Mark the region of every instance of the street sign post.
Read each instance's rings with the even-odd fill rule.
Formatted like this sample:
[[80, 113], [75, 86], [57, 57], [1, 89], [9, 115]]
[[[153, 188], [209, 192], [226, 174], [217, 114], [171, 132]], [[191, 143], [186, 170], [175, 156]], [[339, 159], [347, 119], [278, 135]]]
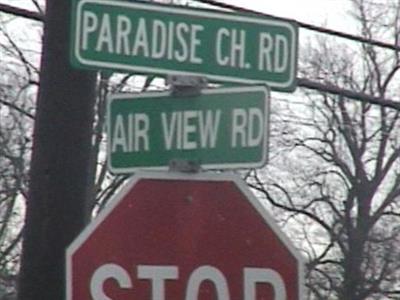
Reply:
[[91, 299], [96, 300], [160, 299], [205, 300], [217, 299], [232, 300], [301, 300], [303, 295], [303, 258], [273, 221], [263, 205], [254, 196], [243, 181], [234, 176], [215, 174], [200, 174], [184, 175], [172, 173], [138, 173], [87, 228], [83, 231], [67, 250], [67, 300]]
[[276, 19], [193, 8], [165, 5], [113, 0], [80, 0], [75, 2], [72, 24], [71, 45], [71, 60], [74, 65], [82, 68], [105, 69], [116, 71], [205, 76], [211, 80], [247, 83], [265, 83], [273, 89], [283, 91], [294, 91], [296, 84], [298, 37], [298, 28], [294, 22], [286, 22]]
[[200, 96], [175, 96], [167, 92], [156, 92], [133, 95], [113, 95], [109, 101], [108, 114], [108, 157], [109, 169], [114, 173], [126, 173], [145, 168], [166, 169], [171, 161], [176, 159], [191, 161], [201, 164], [202, 168], [209, 169], [243, 168], [260, 167], [266, 163], [269, 125], [269, 94], [266, 86], [244, 86], [244, 87], [209, 89], [203, 89]]

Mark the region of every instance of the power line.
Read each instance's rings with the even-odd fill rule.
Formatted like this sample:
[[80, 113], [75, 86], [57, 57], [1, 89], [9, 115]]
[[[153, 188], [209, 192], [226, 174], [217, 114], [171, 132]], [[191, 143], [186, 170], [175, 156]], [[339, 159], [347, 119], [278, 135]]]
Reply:
[[[218, 7], [251, 14], [283, 21], [296, 23], [300, 27], [314, 31], [352, 40], [384, 48], [393, 50], [400, 51], [400, 45], [395, 45], [358, 36], [334, 30], [321, 27], [287, 18], [279, 17], [242, 7], [213, 0], [191, 0], [201, 3], [212, 5]], [[0, 11], [3, 12], [15, 15], [38, 21], [44, 21], [44, 16], [39, 13], [19, 8], [4, 4], [0, 4]]]
[[0, 12], [2, 12], [29, 19], [43, 22], [44, 20], [44, 16], [36, 12], [12, 6], [4, 4], [0, 4]]
[[224, 3], [218, 1], [212, 0], [191, 0], [200, 3], [208, 4], [213, 6], [231, 10], [255, 15], [263, 17], [274, 18], [272, 19], [288, 22], [292, 22], [298, 24], [298, 26], [306, 29], [347, 39], [384, 48], [393, 50], [400, 51], [400, 45], [395, 45], [379, 41], [358, 36], [338, 31], [317, 26], [302, 22], [287, 18], [279, 17], [264, 13], [254, 10], [237, 6], [235, 5]]
[[[253, 10], [213, 0], [192, 0], [197, 2], [211, 5], [222, 8], [259, 16], [271, 18], [282, 21], [297, 23], [300, 27], [326, 34], [328, 34], [380, 47], [397, 51], [400, 51], [400, 46], [390, 44], [345, 33], [324, 28], [300, 22], [286, 18], [278, 17]], [[389, 99], [384, 99], [358, 92], [356, 92], [346, 89], [340, 88], [331, 84], [321, 83], [304, 78], [297, 78], [298, 86], [302, 87], [345, 97], [351, 99], [365, 102], [399, 110], [400, 110], [400, 102]]]
[[385, 107], [392, 108], [400, 111], [400, 102], [389, 99], [382, 99], [382, 98], [369, 95], [363, 93], [357, 92], [351, 90], [340, 88], [331, 84], [321, 83], [307, 79], [303, 78], [298, 78], [298, 86], [303, 87], [309, 89], [315, 90], [345, 97], [346, 98], [378, 105]]
[[[398, 46], [385, 43], [378, 41], [367, 39], [357, 36], [328, 29], [292, 20], [286, 18], [278, 17], [259, 12], [249, 9], [229, 4], [223, 3], [213, 0], [193, 0], [201, 3], [213, 5], [218, 7], [256, 15], [264, 17], [273, 18], [278, 20], [294, 22], [298, 24], [301, 27], [327, 34], [329, 34], [373, 45], [384, 48], [400, 51], [400, 47]], [[400, 102], [389, 99], [384, 99], [366, 94], [345, 89], [332, 85], [324, 83], [324, 84], [304, 78], [297, 78], [298, 86], [309, 89], [316, 90], [346, 97], [354, 100], [361, 101], [386, 107], [400, 110]], [[41, 14], [23, 9], [18, 8], [3, 4], [0, 4], [0, 11], [27, 18], [40, 21], [44, 21], [44, 18]]]

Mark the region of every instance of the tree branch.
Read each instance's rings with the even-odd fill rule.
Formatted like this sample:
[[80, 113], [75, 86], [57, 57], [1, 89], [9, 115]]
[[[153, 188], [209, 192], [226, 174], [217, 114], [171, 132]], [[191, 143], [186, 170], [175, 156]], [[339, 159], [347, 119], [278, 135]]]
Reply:
[[25, 18], [37, 21], [44, 22], [44, 16], [36, 12], [31, 11], [24, 9], [12, 6], [5, 4], [0, 4], [0, 11], [6, 13]]

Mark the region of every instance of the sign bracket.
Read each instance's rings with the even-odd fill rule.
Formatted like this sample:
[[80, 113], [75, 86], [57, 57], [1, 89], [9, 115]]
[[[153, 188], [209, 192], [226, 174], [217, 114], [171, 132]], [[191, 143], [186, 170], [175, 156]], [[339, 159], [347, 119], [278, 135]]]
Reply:
[[219, 170], [224, 169], [255, 168], [263, 166], [267, 160], [269, 117], [269, 91], [265, 85], [202, 89], [199, 96], [177, 96], [171, 95], [171, 91], [151, 92], [140, 94], [115, 94], [111, 96], [108, 105], [108, 135], [110, 139], [107, 150], [109, 167], [114, 174], [134, 172], [139, 169], [148, 168], [160, 170], [168, 170], [170, 161], [174, 159], [182, 159], [202, 162], [201, 166], [203, 170], [214, 169]]
[[[304, 260], [301, 253], [281, 230], [268, 210], [238, 175], [206, 172], [198, 174], [186, 174], [167, 172], [142, 172], [138, 171], [113, 197], [110, 202], [100, 213], [80, 234], [68, 248], [66, 254], [66, 300], [97, 299], [111, 299], [105, 296], [104, 286], [110, 279], [121, 279], [123, 285], [112, 289], [114, 295], [123, 289], [119, 300], [140, 299], [149, 299], [157, 293], [156, 299], [183, 299], [186, 293], [188, 299], [196, 299], [200, 293], [215, 295], [214, 299], [236, 299], [228, 295], [243, 295], [243, 299], [261, 299], [257, 296], [262, 284], [269, 287], [261, 291], [264, 299], [300, 300], [305, 298], [304, 285]], [[261, 251], [275, 255], [256, 255]], [[138, 284], [143, 279], [151, 284]]]
[[199, 173], [201, 170], [201, 165], [200, 161], [196, 160], [176, 159], [171, 159], [169, 163], [169, 172], [193, 173]]
[[[171, 92], [172, 96], [181, 97], [193, 97], [201, 95], [201, 90], [207, 87], [208, 81], [206, 77], [187, 75], [189, 76], [175, 75], [168, 75], [167, 78], [166, 83], [171, 86]], [[199, 173], [201, 170], [201, 165], [200, 161], [196, 160], [178, 159], [173, 159], [169, 161], [169, 172], [195, 173]]]
[[[259, 16], [186, 7], [152, 4], [140, 1], [80, 0], [74, 2], [71, 24], [71, 63], [77, 68], [109, 70], [119, 72], [166, 75], [166, 74], [207, 76], [210, 81], [247, 84], [268, 84], [274, 91], [293, 92], [296, 88], [296, 79], [298, 59], [298, 26], [295, 22], [278, 20]], [[107, 34], [102, 29], [103, 24], [107, 24]], [[174, 42], [175, 37], [179, 39], [179, 43]]]
[[206, 77], [199, 76], [195, 76], [187, 75], [189, 76], [175, 75], [168, 75], [167, 78], [166, 83], [171, 86], [172, 94], [174, 96], [180, 97], [189, 96], [199, 96], [202, 89], [207, 87], [208, 81]]

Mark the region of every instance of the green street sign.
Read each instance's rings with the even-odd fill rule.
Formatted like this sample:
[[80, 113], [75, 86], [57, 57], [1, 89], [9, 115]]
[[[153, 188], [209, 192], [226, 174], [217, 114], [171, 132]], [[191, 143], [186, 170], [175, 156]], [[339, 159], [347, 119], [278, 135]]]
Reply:
[[108, 106], [108, 124], [107, 128], [109, 169], [114, 173], [126, 173], [141, 169], [167, 169], [171, 160], [178, 159], [198, 162], [205, 169], [247, 168], [260, 167], [266, 163], [267, 155], [267, 135], [269, 127], [269, 94], [266, 86], [248, 86], [245, 87], [206, 89], [198, 96], [173, 96], [168, 92], [152, 92], [141, 94], [123, 94], [111, 96]]
[[292, 92], [296, 87], [298, 36], [298, 28], [294, 22], [285, 22], [277, 19], [193, 8], [137, 2], [98, 0], [80, 0], [75, 2], [72, 24], [71, 45], [71, 62], [77, 67], [93, 69], [107, 69], [115, 71], [147, 73], [207, 76], [210, 80], [249, 83], [259, 83], [266, 84], [275, 90]]

